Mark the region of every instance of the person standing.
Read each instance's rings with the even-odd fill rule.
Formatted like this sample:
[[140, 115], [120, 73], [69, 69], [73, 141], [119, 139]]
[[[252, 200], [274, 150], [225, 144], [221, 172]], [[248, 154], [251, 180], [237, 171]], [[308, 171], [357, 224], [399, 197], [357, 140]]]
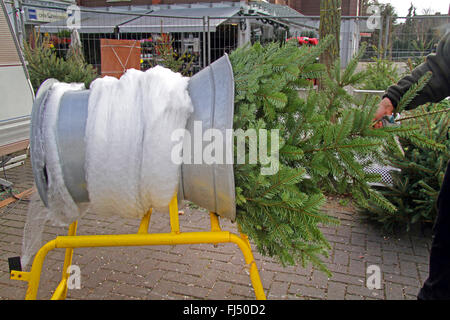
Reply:
[[[432, 76], [425, 86], [409, 104], [404, 108], [407, 110], [413, 109], [420, 105], [430, 102], [438, 102], [444, 99], [450, 95], [450, 33], [447, 33], [439, 42], [435, 53], [433, 53], [427, 56], [425, 62], [418, 66], [408, 75], [402, 78], [398, 83], [387, 88], [374, 117], [375, 121], [380, 120], [385, 116], [389, 116], [393, 114], [398, 103], [411, 86], [417, 82], [426, 72], [432, 72]], [[420, 300], [450, 300], [450, 160], [447, 167], [442, 186], [437, 200], [438, 212], [436, 220], [433, 227], [433, 232], [432, 245], [430, 253], [429, 275], [418, 294], [417, 298]], [[381, 120], [374, 125], [377, 129], [382, 126]]]

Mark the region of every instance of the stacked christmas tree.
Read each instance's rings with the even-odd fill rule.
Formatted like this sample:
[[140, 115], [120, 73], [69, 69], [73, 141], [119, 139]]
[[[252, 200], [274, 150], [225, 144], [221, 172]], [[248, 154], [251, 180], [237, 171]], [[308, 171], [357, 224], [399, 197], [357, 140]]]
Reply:
[[76, 52], [74, 49], [70, 49], [67, 57], [59, 57], [56, 50], [52, 46], [49, 35], [41, 38], [39, 33], [35, 32], [33, 37], [31, 37], [29, 42], [24, 42], [24, 53], [27, 64], [28, 71], [30, 75], [30, 81], [35, 91], [37, 91], [41, 84], [47, 79], [54, 78], [60, 81], [69, 83], [74, 82], [83, 82], [88, 89], [90, 84], [98, 75], [93, 66], [87, 63], [78, 47]]
[[433, 224], [437, 214], [437, 199], [446, 169], [447, 162], [450, 157], [450, 142], [448, 136], [448, 132], [450, 125], [450, 104], [447, 99], [437, 104], [427, 105], [419, 107], [410, 113], [403, 113], [399, 120], [403, 125], [417, 126], [430, 141], [425, 143], [414, 135], [405, 136], [399, 139], [405, 153], [388, 155], [389, 164], [401, 170], [394, 173], [392, 186], [381, 190], [387, 199], [396, 206], [397, 210], [395, 213], [388, 212], [374, 203], [370, 203], [370, 206], [361, 210], [368, 218], [381, 224], [386, 231], [409, 230], [413, 224], [420, 223], [424, 226]]

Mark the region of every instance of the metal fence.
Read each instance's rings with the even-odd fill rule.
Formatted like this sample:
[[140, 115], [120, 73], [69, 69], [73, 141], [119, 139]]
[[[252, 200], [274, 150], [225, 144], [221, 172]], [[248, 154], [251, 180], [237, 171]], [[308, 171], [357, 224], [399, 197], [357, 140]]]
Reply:
[[[154, 10], [149, 8], [132, 8], [128, 10], [121, 8], [107, 10], [80, 8], [80, 24], [78, 29], [85, 59], [100, 71], [101, 67], [100, 39], [130, 39], [139, 41], [141, 49], [141, 69], [145, 69], [159, 63], [158, 45], [163, 40], [168, 41], [176, 59], [184, 59], [188, 62], [193, 74], [222, 56], [247, 43], [277, 41], [284, 41], [289, 38], [302, 36], [318, 38], [320, 18], [316, 16], [291, 15], [287, 16], [264, 15], [245, 11], [240, 6], [231, 6], [227, 8], [213, 7], [200, 7], [195, 10], [188, 10], [183, 8]], [[434, 50], [439, 39], [450, 29], [449, 16], [421, 16], [406, 18], [378, 17], [374, 24], [373, 17], [342, 17], [340, 40], [341, 65], [345, 66], [364, 41], [369, 44], [362, 61], [370, 61], [372, 57], [385, 58], [394, 61], [406, 61], [410, 59], [419, 59]], [[29, 5], [21, 10], [19, 15], [14, 14], [15, 7], [11, 7], [11, 11], [14, 16], [16, 28], [21, 29], [25, 42], [35, 31], [48, 37], [60, 57], [65, 55], [71, 43], [67, 19], [43, 24], [31, 24], [29, 17], [31, 13], [40, 7]], [[53, 7], [49, 9], [63, 13], [66, 9]]]
[[425, 56], [435, 51], [437, 44], [442, 37], [450, 31], [450, 16], [446, 15], [431, 15], [427, 16], [397, 17], [380, 17], [379, 28], [373, 32], [361, 32], [361, 41], [366, 41], [371, 45], [376, 47], [376, 50], [370, 47], [363, 58], [367, 59], [371, 56], [375, 56], [393, 61], [406, 61], [410, 59], [418, 61]]
[[384, 40], [385, 44], [385, 48], [384, 57], [391, 60], [398, 61], [403, 61], [408, 58], [413, 59], [417, 59], [435, 51], [437, 43], [446, 33], [450, 31], [450, 16], [446, 15], [434, 15], [432, 16], [419, 16], [400, 18], [395, 18], [387, 17], [385, 25], [386, 27]]

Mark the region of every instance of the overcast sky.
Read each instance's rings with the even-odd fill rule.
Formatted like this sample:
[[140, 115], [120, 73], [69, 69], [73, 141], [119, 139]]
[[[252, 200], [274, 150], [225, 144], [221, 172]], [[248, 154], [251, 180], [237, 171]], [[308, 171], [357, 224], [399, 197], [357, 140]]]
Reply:
[[448, 12], [450, 1], [446, 0], [386, 0], [379, 0], [380, 3], [390, 3], [396, 10], [398, 16], [406, 16], [411, 3], [417, 8], [416, 14], [423, 14], [423, 9], [431, 9], [431, 13], [439, 12], [442, 14], [447, 14]]

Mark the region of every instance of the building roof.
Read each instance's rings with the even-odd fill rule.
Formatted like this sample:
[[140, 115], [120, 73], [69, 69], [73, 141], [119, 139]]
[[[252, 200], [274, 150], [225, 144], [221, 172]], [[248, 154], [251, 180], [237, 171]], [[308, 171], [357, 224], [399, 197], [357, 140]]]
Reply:
[[[241, 10], [240, 3], [229, 3], [229, 5], [224, 5], [224, 3], [214, 3], [214, 5], [208, 4], [182, 5], [167, 5], [135, 6], [99, 8], [85, 8], [81, 7], [81, 24], [80, 33], [113, 33], [117, 27], [121, 33], [130, 33], [141, 32], [150, 33], [165, 32], [198, 32], [207, 31], [208, 24], [204, 23], [202, 17], [212, 17], [209, 22], [209, 30], [214, 32], [216, 27], [229, 18], [235, 15]], [[67, 29], [66, 20], [61, 20], [56, 22], [45, 24], [40, 26], [41, 32], [56, 32], [62, 29]]]
[[304, 15], [286, 5], [283, 5], [275, 4], [263, 1], [249, 1], [248, 5], [252, 8], [257, 9], [259, 10], [257, 11], [263, 11], [272, 16], [304, 17]]
[[120, 32], [126, 32], [130, 33], [139, 32], [161, 32], [161, 28], [163, 32], [200, 32], [208, 30], [208, 26], [201, 17], [211, 17], [209, 23], [209, 31], [214, 32], [216, 27], [231, 17], [235, 15], [240, 11], [240, 7], [206, 7], [204, 8], [191, 8], [169, 9], [162, 9], [151, 13], [158, 16], [144, 16], [120, 26]]
[[302, 14], [288, 6], [285, 5], [275, 4], [263, 1], [249, 1], [248, 5], [252, 9], [256, 10], [260, 14], [266, 14], [271, 16], [282, 17], [277, 21], [283, 22], [288, 25], [290, 25], [291, 31], [307, 29], [310, 30], [318, 30], [319, 24], [319, 19], [312, 19], [309, 17]]
[[[229, 2], [182, 4], [172, 4], [133, 6], [93, 7], [81, 7], [81, 24], [80, 33], [113, 33], [117, 30], [121, 33], [150, 33], [169, 32], [201, 32], [206, 31], [215, 32], [216, 27], [232, 17], [236, 16], [241, 12], [245, 15], [261, 15], [281, 17], [278, 22], [291, 25], [291, 28], [306, 28], [314, 30], [318, 28], [318, 21], [312, 20], [286, 5], [273, 4], [262, 1], [251, 1], [247, 2]], [[40, 31], [53, 33], [67, 28], [66, 19], [46, 24], [40, 26]], [[203, 17], [211, 17], [205, 23]]]

